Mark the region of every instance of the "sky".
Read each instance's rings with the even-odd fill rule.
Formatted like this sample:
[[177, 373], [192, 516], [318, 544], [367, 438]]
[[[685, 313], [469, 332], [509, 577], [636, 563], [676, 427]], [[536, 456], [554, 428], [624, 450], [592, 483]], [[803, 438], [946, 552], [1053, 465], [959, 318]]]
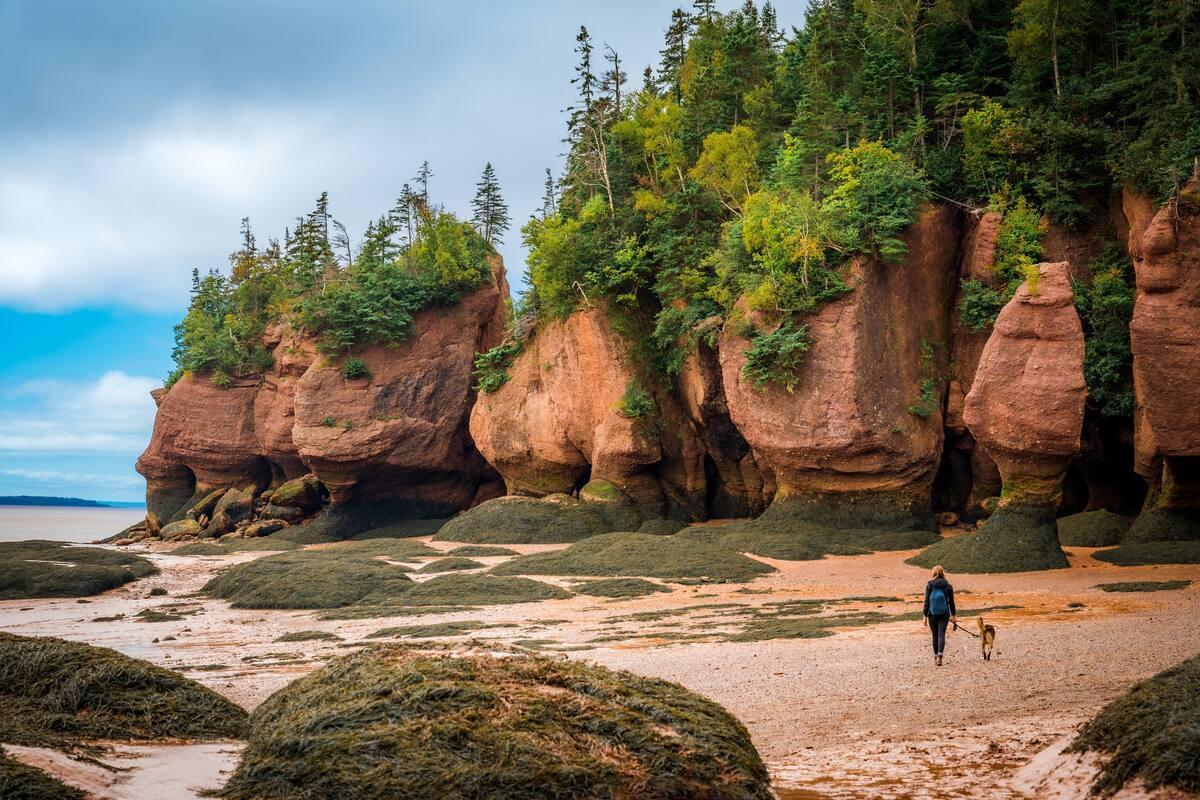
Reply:
[[[485, 161], [493, 164], [517, 226], [540, 206], [545, 167], [560, 171], [565, 109], [572, 101], [575, 34], [586, 24], [599, 50], [607, 42], [620, 52], [635, 87], [645, 65], [656, 63], [662, 33], [678, 0], [611, 0], [596, 2], [316, 2], [272, 0], [0, 0], [0, 280], [0, 495], [33, 494], [130, 501], [144, 498], [144, 484], [132, 466], [150, 438], [155, 407], [149, 395], [171, 368], [172, 328], [187, 306], [191, 269], [226, 268], [242, 217], [249, 217], [260, 241], [276, 236], [328, 190], [333, 214], [355, 235], [388, 207], [424, 159], [431, 163], [431, 198], [464, 215]], [[515, 229], [501, 248], [512, 277], [524, 271], [524, 255]]]

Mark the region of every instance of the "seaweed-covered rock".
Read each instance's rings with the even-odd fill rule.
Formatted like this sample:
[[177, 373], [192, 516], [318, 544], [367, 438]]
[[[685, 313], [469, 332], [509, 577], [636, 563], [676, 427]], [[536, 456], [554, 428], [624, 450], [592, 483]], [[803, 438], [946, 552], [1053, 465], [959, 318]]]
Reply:
[[39, 769], [22, 763], [10, 757], [0, 749], [0, 797], [10, 800], [87, 800], [87, 795], [79, 789], [69, 786]]
[[163, 527], [160, 533], [161, 538], [168, 541], [178, 539], [198, 536], [205, 530], [198, 520], [194, 519], [186, 518], [169, 524]]
[[319, 480], [314, 474], [310, 474], [285, 482], [273, 490], [270, 495], [270, 504], [275, 507], [285, 507], [298, 509], [302, 512], [309, 512], [319, 509], [322, 503], [322, 488]]
[[439, 540], [477, 544], [531, 544], [568, 543], [613, 530], [602, 516], [598, 508], [562, 494], [539, 499], [513, 496], [492, 499], [458, 515], [441, 527], [435, 538]]
[[53, 597], [81, 597], [93, 595], [123, 585], [139, 578], [157, 574], [158, 570], [150, 561], [139, 556], [107, 549], [72, 546], [63, 542], [39, 541], [0, 542], [0, 600]]
[[255, 490], [253, 486], [237, 488], [229, 488], [215, 505], [211, 520], [206, 529], [208, 535], [215, 536], [233, 531], [241, 522], [248, 521], [251, 517]]
[[1141, 682], [1105, 708], [1081, 730], [1069, 749], [1075, 752], [1097, 752], [1107, 757], [1091, 790], [1096, 794], [1112, 794], [1136, 779], [1150, 791], [1165, 786], [1191, 793], [1200, 792], [1200, 657], [1194, 657]]
[[241, 536], [245, 538], [252, 538], [268, 536], [287, 527], [288, 523], [286, 521], [277, 519], [264, 519], [244, 526], [239, 529]]
[[1072, 547], [1106, 547], [1119, 544], [1129, 529], [1131, 523], [1122, 517], [1109, 511], [1101, 509], [1093, 511], [1080, 513], [1057, 519], [1058, 538], [1061, 545]]
[[1069, 566], [1067, 558], [1060, 547], [1052, 512], [1025, 507], [1002, 507], [977, 530], [942, 540], [909, 559], [907, 563], [925, 567], [940, 565], [950, 572], [969, 573], [997, 573], [1020, 572], [1065, 568]]
[[768, 774], [744, 727], [720, 706], [675, 684], [585, 664], [534, 657], [511, 657], [426, 655], [399, 646], [378, 646], [334, 661], [274, 694], [252, 715], [248, 745], [233, 776], [219, 794], [227, 800], [268, 800], [297, 797], [424, 798], [477, 797], [492, 800], [563, 800], [609, 798], [728, 800], [766, 800], [771, 797]]
[[114, 740], [133, 741], [165, 738], [216, 739], [240, 737], [246, 718], [246, 711], [216, 693], [174, 672], [108, 649], [54, 638], [32, 638], [0, 632], [0, 719], [0, 742], [37, 746], [68, 748], [87, 740]]

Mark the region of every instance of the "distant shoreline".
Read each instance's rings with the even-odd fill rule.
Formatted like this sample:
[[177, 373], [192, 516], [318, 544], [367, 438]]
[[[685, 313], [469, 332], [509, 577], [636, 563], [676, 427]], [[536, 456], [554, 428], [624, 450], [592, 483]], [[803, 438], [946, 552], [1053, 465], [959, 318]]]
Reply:
[[0, 506], [58, 507], [101, 508], [137, 508], [143, 506], [143, 503], [126, 501], [100, 501], [70, 497], [36, 496], [20, 495], [16, 496], [0, 496]]

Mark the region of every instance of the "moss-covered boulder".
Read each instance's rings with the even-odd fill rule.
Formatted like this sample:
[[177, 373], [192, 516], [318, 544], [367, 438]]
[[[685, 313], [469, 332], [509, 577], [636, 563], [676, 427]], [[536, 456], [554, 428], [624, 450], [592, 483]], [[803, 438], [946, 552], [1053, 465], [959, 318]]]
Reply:
[[1162, 787], [1172, 787], [1190, 793], [1200, 792], [1200, 655], [1160, 673], [1136, 686], [1105, 708], [1082, 729], [1070, 749], [1075, 752], [1097, 752], [1107, 757], [1092, 789], [1095, 794], [1112, 794], [1136, 779], [1152, 790]]
[[247, 714], [244, 710], [214, 692], [179, 674], [106, 648], [52, 638], [30, 638], [0, 632], [0, 730], [0, 742], [36, 746], [69, 748], [88, 740], [140, 741], [165, 738], [210, 739], [241, 737]]
[[94, 595], [147, 576], [157, 574], [158, 570], [149, 560], [136, 555], [100, 548], [73, 546], [63, 542], [34, 541], [0, 542], [0, 600], [57, 597], [82, 597]]
[[199, 521], [191, 518], [185, 518], [180, 520], [166, 525], [161, 529], [160, 534], [161, 538], [169, 541], [173, 540], [199, 536], [204, 530]]
[[283, 483], [270, 493], [270, 505], [300, 509], [304, 512], [310, 512], [322, 507], [322, 486], [316, 475], [310, 474]]
[[228, 800], [266, 800], [301, 797], [405, 798], [413, 800], [467, 797], [522, 800], [590, 798], [765, 800], [771, 797], [768, 774], [744, 727], [720, 706], [677, 685], [585, 664], [534, 657], [453, 657], [424, 654], [398, 646], [379, 646], [339, 659], [272, 695], [251, 717], [248, 745], [234, 774], [219, 795]]
[[969, 573], [1004, 573], [1066, 568], [1069, 563], [1059, 544], [1057, 532], [1052, 514], [1041, 509], [1002, 507], [977, 530], [937, 542], [906, 562], [921, 567], [940, 565], [950, 572]]
[[1103, 509], [1080, 513], [1057, 519], [1057, 528], [1059, 541], [1062, 546], [1075, 547], [1107, 547], [1119, 544], [1129, 529], [1130, 523], [1124, 518], [1112, 512]]

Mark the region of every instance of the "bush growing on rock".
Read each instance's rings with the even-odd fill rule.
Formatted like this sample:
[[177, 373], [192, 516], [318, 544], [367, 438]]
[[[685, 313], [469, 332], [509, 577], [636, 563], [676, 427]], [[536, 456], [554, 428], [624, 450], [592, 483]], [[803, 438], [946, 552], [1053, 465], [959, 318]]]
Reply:
[[528, 656], [512, 657], [426, 655], [399, 646], [379, 646], [337, 660], [277, 692], [255, 711], [250, 724], [249, 743], [235, 772], [219, 795], [227, 800], [315, 797], [412, 798], [480, 797], [524, 800], [617, 797], [765, 800], [771, 796], [768, 775], [743, 726], [721, 707], [674, 684], [583, 664]]
[[158, 569], [148, 560], [136, 555], [98, 548], [71, 546], [65, 542], [35, 541], [0, 542], [0, 600], [51, 597], [83, 597], [97, 594], [147, 576], [158, 574]]

